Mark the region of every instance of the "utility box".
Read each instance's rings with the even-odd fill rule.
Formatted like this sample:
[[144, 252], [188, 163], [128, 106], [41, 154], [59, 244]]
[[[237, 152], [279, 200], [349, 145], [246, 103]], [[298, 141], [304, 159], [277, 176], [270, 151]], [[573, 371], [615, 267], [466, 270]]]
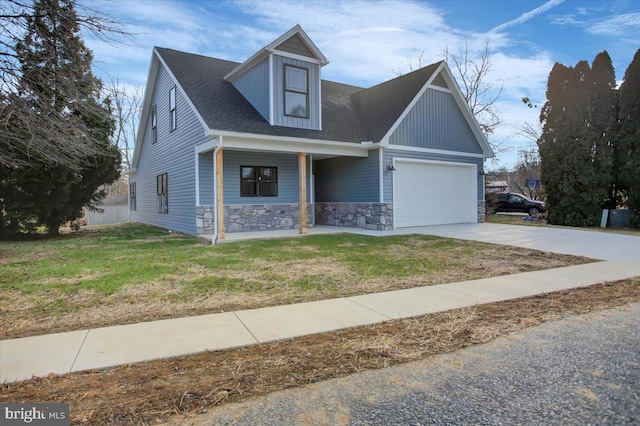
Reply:
[[631, 215], [631, 210], [627, 209], [612, 209], [609, 213], [609, 223], [610, 227], [616, 228], [623, 227], [629, 227], [630, 223]]

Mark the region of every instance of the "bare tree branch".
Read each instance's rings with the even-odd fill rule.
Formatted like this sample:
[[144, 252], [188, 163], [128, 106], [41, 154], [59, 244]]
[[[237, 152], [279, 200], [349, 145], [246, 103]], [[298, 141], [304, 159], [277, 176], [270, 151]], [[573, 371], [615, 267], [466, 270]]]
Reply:
[[[55, 111], [56, 105], [39, 102], [38, 98], [51, 99], [51, 96], [39, 96], [38, 92], [47, 93], [53, 90], [62, 90], [66, 97], [73, 99], [80, 83], [60, 81], [56, 88], [42, 86], [39, 81], [47, 81], [43, 76], [52, 71], [47, 68], [46, 62], [56, 57], [55, 52], [51, 52], [51, 59], [44, 58], [40, 67], [31, 69], [26, 75], [19, 61], [18, 48], [27, 31], [29, 20], [42, 18], [37, 15], [33, 3], [23, 0], [1, 0], [0, 5], [0, 166], [17, 167], [27, 166], [33, 161], [76, 167], [79, 159], [90, 158], [102, 152], [103, 148], [91, 143], [91, 128], [87, 127], [72, 111]], [[83, 5], [77, 6], [78, 11], [77, 16], [78, 30], [84, 28], [105, 42], [112, 44], [117, 43], [115, 37], [130, 37], [123, 24], [98, 11]], [[73, 108], [84, 110], [86, 114], [91, 114], [90, 108], [100, 106], [76, 104]], [[50, 28], [51, 36], [56, 37], [58, 33], [64, 29]], [[26, 93], [21, 87], [29, 86], [32, 93]]]

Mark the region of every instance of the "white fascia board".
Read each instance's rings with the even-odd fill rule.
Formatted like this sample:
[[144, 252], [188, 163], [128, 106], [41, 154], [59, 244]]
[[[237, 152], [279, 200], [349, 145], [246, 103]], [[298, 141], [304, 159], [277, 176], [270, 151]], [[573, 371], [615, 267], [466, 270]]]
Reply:
[[177, 88], [178, 88], [190, 107], [198, 120], [202, 125], [205, 133], [208, 127], [205, 121], [202, 117], [199, 112], [195, 107], [193, 103], [184, 90], [171, 70], [161, 56], [162, 55], [157, 54], [158, 58], [174, 82]]
[[382, 145], [388, 145], [390, 136], [392, 135], [406, 117], [429, 87], [442, 68], [445, 61], [442, 61], [427, 81], [412, 100], [399, 117], [390, 128], [386, 133], [381, 140]]
[[304, 152], [310, 154], [319, 154], [341, 156], [368, 157], [368, 150], [379, 147], [370, 145], [366, 146], [355, 143], [331, 141], [299, 138], [274, 136], [223, 131], [212, 129], [208, 132], [210, 137], [223, 136], [225, 139], [225, 147], [261, 151], [284, 152]]
[[483, 158], [487, 158], [483, 152], [483, 154], [475, 153], [471, 153], [459, 151], [444, 150], [436, 149], [405, 146], [389, 144], [388, 145], [384, 145], [384, 149], [393, 151], [414, 152], [427, 153], [445, 155], [453, 155], [462, 157]]
[[269, 70], [269, 123], [272, 127], [275, 123], [275, 93], [274, 95], [275, 90], [274, 71], [274, 67], [273, 56], [271, 53], [269, 56], [269, 64], [268, 62]]
[[217, 139], [213, 138], [208, 141], [197, 145], [196, 144], [195, 149], [197, 154], [201, 154], [210, 151], [214, 150], [218, 145]]
[[446, 62], [443, 62], [442, 66], [443, 77], [448, 85], [451, 89], [451, 92], [471, 129], [480, 145], [483, 150], [484, 158], [491, 158], [496, 156], [490, 146], [486, 137], [482, 131], [477, 121], [464, 98], [459, 86]]
[[292, 28], [288, 31], [266, 46], [265, 49], [272, 51], [276, 49], [280, 45], [294, 35], [297, 34], [301, 37], [307, 46], [313, 53], [317, 58], [322, 66], [328, 64], [328, 60], [306, 33], [304, 31], [298, 23]]
[[248, 59], [236, 67], [223, 77], [223, 80], [230, 82], [232, 82], [238, 78], [255, 65], [260, 62], [269, 55], [269, 51], [265, 48], [262, 48]]
[[315, 58], [313, 58], [284, 51], [276, 49], [269, 51], [273, 54], [277, 54], [276, 55], [288, 58], [302, 61], [310, 63], [322, 65], [321, 61]]
[[132, 160], [132, 164], [137, 168], [145, 130], [151, 106], [150, 105], [155, 85], [159, 63], [158, 56], [156, 49], [154, 48], [152, 52], [144, 95], [142, 108], [138, 125], [138, 129], [136, 134], [134, 150]]

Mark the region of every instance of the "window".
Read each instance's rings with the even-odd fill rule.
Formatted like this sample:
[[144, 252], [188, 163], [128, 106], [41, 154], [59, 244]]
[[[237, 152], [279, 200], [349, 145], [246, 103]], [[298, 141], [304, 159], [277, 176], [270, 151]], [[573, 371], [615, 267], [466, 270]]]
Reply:
[[129, 187], [130, 205], [130, 210], [136, 211], [136, 183], [134, 182], [130, 183]]
[[277, 167], [265, 167], [241, 166], [241, 197], [275, 197], [278, 195], [277, 174]]
[[167, 173], [165, 173], [157, 176], [157, 186], [158, 208], [158, 213], [164, 213], [164, 214], [168, 213], [168, 178]]
[[170, 131], [174, 131], [175, 130], [177, 126], [176, 117], [176, 87], [174, 86], [170, 91], [169, 97], [170, 123]]
[[285, 115], [294, 117], [309, 118], [308, 97], [308, 69], [285, 65]]
[[152, 108], [151, 112], [151, 116], [152, 136], [152, 143], [156, 143], [157, 141], [157, 110], [155, 104]]

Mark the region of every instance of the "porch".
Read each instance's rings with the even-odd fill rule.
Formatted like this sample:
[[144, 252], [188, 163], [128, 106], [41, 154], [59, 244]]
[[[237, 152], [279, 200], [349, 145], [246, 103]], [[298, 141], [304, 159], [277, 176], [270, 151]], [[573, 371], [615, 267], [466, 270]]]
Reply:
[[[304, 235], [314, 228], [317, 216], [323, 218], [327, 215], [318, 215], [318, 207], [323, 211], [334, 210], [338, 215], [338, 206], [325, 207], [325, 203], [316, 203], [316, 191], [314, 165], [316, 161], [324, 158], [347, 157], [368, 158], [368, 146], [344, 143], [329, 149], [314, 142], [311, 146], [304, 143], [291, 147], [281, 141], [273, 141], [273, 145], [262, 141], [248, 141], [243, 138], [224, 137], [224, 147], [221, 135], [209, 143], [196, 146], [195, 161], [196, 202], [195, 217], [197, 235], [207, 239], [234, 240], [250, 238], [253, 234], [266, 232], [276, 236], [298, 233]], [[341, 220], [325, 224], [348, 226], [355, 226], [355, 215], [353, 225], [347, 224], [348, 211]], [[262, 146], [252, 149], [259, 142]], [[328, 191], [323, 188], [322, 194]]]

